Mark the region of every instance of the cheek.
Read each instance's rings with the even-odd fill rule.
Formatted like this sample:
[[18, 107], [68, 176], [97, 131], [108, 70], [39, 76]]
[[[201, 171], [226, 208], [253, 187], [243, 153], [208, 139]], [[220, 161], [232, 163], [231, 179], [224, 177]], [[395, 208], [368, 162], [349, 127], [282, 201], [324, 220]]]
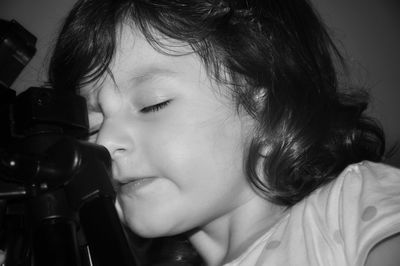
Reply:
[[227, 120], [210, 120], [206, 122], [200, 121], [199, 122], [193, 121], [189, 123], [173, 123], [157, 131], [156, 141], [152, 143], [151, 151], [153, 160], [152, 165], [157, 165], [161, 174], [171, 178], [180, 179], [181, 185], [187, 183], [194, 183], [209, 182], [212, 178], [214, 183], [219, 181], [226, 182], [222, 179], [237, 175], [242, 176], [243, 154], [243, 150], [245, 143], [240, 122], [232, 118]]

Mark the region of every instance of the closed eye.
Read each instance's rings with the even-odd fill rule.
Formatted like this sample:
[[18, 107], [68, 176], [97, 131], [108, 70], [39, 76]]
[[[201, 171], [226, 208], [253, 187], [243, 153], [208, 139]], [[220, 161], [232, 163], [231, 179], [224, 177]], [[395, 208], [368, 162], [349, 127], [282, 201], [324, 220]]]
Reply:
[[155, 112], [159, 111], [167, 106], [171, 101], [172, 100], [168, 100], [157, 104], [145, 107], [140, 110], [141, 113], [148, 113]]

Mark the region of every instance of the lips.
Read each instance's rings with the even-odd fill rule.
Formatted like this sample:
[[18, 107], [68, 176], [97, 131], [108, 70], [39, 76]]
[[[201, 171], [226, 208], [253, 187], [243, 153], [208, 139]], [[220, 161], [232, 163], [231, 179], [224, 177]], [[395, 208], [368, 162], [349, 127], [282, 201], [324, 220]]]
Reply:
[[127, 194], [134, 193], [143, 188], [146, 187], [152, 183], [156, 180], [156, 177], [142, 177], [138, 178], [132, 178], [125, 182], [119, 182], [117, 185], [118, 192], [122, 194]]

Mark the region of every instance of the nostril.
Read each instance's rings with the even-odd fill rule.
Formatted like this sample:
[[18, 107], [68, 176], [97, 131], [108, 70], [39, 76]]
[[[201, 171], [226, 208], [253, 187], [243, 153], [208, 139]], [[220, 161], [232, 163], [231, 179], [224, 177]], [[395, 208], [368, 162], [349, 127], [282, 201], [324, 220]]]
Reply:
[[132, 150], [133, 146], [133, 141], [132, 136], [127, 130], [126, 123], [122, 120], [117, 117], [113, 119], [110, 118], [104, 119], [101, 130], [97, 136], [97, 143], [106, 147], [110, 154], [113, 160], [114, 158], [124, 156], [129, 153], [127, 152]]
[[123, 157], [127, 156], [130, 149], [128, 147], [124, 147], [124, 145], [113, 143], [106, 143], [108, 144], [103, 144], [103, 145], [108, 151], [113, 161], [120, 160], [122, 156]]
[[113, 162], [116, 161], [117, 158], [123, 156], [124, 153], [125, 155], [126, 150], [121, 148], [117, 148], [109, 146], [109, 145], [107, 146], [103, 144], [102, 144], [107, 150]]

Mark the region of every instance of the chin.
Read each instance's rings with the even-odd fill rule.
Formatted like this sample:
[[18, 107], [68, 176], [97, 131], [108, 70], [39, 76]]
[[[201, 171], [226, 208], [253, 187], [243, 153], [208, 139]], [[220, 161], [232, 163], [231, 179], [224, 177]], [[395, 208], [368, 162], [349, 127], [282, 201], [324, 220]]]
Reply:
[[125, 221], [126, 224], [129, 228], [131, 230], [138, 235], [145, 238], [154, 238], [170, 236], [179, 234], [183, 232], [182, 230], [175, 230], [177, 229], [166, 221], [167, 220], [162, 218], [156, 219], [155, 218], [151, 219], [138, 219], [138, 217], [133, 217], [131, 218], [126, 218]]

